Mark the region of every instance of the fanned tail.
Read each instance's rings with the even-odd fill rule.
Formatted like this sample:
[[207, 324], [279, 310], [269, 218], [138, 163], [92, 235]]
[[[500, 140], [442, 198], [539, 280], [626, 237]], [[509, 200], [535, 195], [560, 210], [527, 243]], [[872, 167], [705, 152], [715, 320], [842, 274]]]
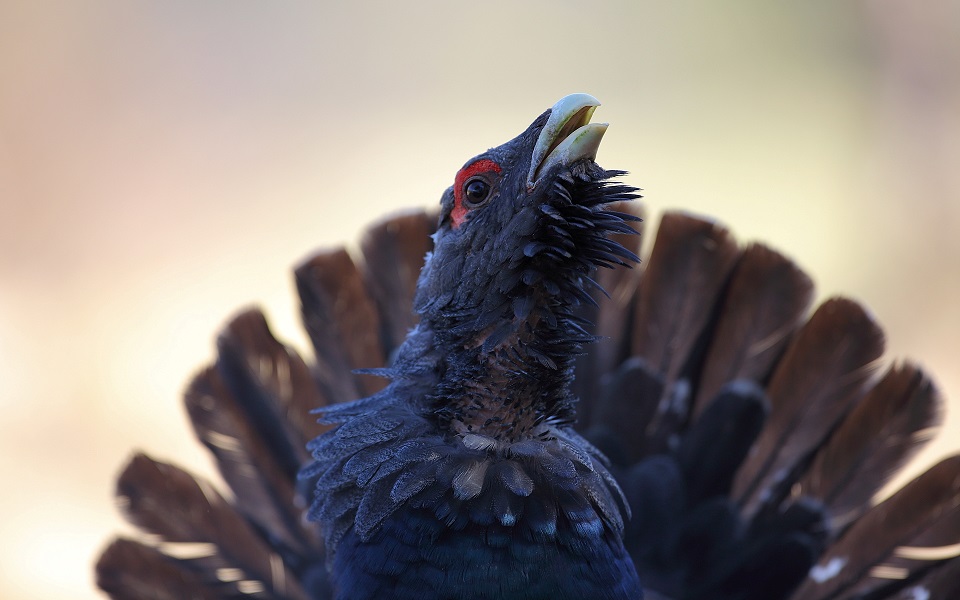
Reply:
[[[723, 226], [682, 213], [666, 214], [651, 255], [642, 269], [600, 269], [595, 278], [608, 294], [580, 310], [602, 340], [578, 360], [579, 427], [607, 456], [633, 511], [624, 540], [653, 598], [838, 600], [844, 598], [949, 600], [960, 595], [960, 457], [948, 458], [881, 503], [873, 505], [878, 490], [930, 436], [939, 421], [943, 403], [932, 381], [916, 366], [905, 362], [880, 370], [883, 332], [856, 302], [831, 298], [807, 317], [814, 291], [809, 277], [779, 253], [757, 243], [741, 249]], [[383, 221], [368, 229], [355, 255], [337, 248], [314, 255], [295, 271], [304, 320], [316, 357], [310, 365], [272, 336], [264, 316], [252, 309], [233, 319], [219, 339], [217, 363], [201, 372], [186, 391], [186, 406], [198, 438], [210, 449], [232, 494], [224, 495], [183, 469], [137, 454], [120, 477], [118, 495], [130, 520], [150, 535], [138, 540], [115, 539], [97, 564], [98, 584], [114, 598], [330, 598], [321, 532], [304, 522], [296, 475], [307, 459], [305, 444], [325, 430], [309, 411], [376, 392], [385, 382], [357, 370], [389, 367], [393, 352], [417, 319], [411, 309], [417, 278], [436, 219], [420, 211]], [[627, 202], [614, 209], [636, 215], [640, 210]], [[637, 237], [618, 240], [636, 253]]]
[[305, 503], [298, 490], [297, 474], [309, 458], [305, 445], [330, 427], [318, 424], [313, 409], [359, 397], [383, 387], [382, 379], [353, 372], [357, 369], [382, 367], [416, 320], [411, 306], [417, 279], [436, 219], [421, 211], [389, 219], [368, 230], [357, 259], [341, 249], [319, 252], [295, 270], [305, 324], [317, 358], [311, 367], [294, 351], [274, 338], [263, 315], [255, 309], [241, 313], [226, 326], [218, 341], [218, 360], [195, 377], [185, 394], [185, 405], [196, 435], [211, 452], [232, 494], [224, 497], [213, 485], [175, 466], [137, 454], [119, 477], [117, 494], [126, 517], [149, 535], [141, 540], [114, 539], [97, 563], [98, 585], [114, 598], [257, 598], [322, 599], [331, 597], [322, 533], [301, 517]]
[[[830, 299], [806, 317], [814, 291], [810, 279], [787, 258], [757, 243], [740, 250], [728, 232], [716, 223], [681, 213], [666, 213], [635, 292], [617, 307], [632, 316], [618, 321], [631, 330], [627, 349], [590, 350], [593, 371], [615, 373], [604, 381], [599, 395], [583, 395], [580, 428], [609, 456], [634, 512], [626, 540], [645, 584], [661, 597], [727, 599], [960, 598], [959, 560], [960, 520], [957, 513], [960, 461], [945, 460], [882, 504], [871, 505], [878, 491], [931, 436], [939, 422], [943, 403], [931, 380], [916, 366], [897, 363], [878, 376], [884, 341], [881, 329], [857, 303], [843, 298]], [[617, 366], [612, 357], [628, 357]]]

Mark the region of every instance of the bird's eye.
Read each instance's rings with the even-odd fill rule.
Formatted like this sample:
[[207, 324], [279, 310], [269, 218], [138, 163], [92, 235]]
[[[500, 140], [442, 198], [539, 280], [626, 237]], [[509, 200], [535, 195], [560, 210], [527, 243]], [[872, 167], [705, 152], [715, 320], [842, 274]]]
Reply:
[[489, 199], [491, 190], [490, 185], [482, 178], [476, 177], [471, 179], [465, 184], [463, 189], [464, 193], [464, 204], [470, 208], [475, 208], [481, 205]]
[[492, 159], [485, 158], [472, 161], [458, 171], [453, 188], [453, 201], [449, 214], [452, 229], [458, 229], [466, 220], [468, 213], [488, 203], [498, 195], [499, 175], [502, 171], [501, 166]]

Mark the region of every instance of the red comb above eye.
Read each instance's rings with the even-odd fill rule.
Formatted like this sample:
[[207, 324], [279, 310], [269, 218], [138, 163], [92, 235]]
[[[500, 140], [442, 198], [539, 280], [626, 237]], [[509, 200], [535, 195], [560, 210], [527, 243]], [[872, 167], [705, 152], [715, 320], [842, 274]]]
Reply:
[[464, 221], [469, 210], [463, 203], [463, 186], [470, 178], [478, 174], [490, 172], [501, 173], [502, 169], [499, 164], [490, 159], [481, 159], [462, 168], [456, 175], [454, 189], [455, 201], [454, 206], [451, 212], [451, 218], [454, 228], [458, 228]]

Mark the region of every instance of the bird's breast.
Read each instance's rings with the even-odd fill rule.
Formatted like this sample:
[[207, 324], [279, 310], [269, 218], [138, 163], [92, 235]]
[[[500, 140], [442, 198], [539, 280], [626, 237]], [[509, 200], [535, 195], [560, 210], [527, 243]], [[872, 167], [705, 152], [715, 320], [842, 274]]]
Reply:
[[406, 508], [395, 512], [369, 540], [363, 541], [351, 530], [338, 546], [333, 570], [338, 600], [390, 599], [401, 600], [446, 599], [471, 600], [504, 599], [582, 600], [587, 599], [634, 600], [643, 597], [637, 575], [617, 533], [607, 531], [595, 536], [583, 536], [559, 522], [557, 534], [552, 539], [539, 539], [521, 526], [505, 526], [499, 523], [479, 524], [471, 519], [471, 512], [483, 522], [483, 507], [462, 507], [468, 514], [451, 513], [444, 516], [432, 508]]

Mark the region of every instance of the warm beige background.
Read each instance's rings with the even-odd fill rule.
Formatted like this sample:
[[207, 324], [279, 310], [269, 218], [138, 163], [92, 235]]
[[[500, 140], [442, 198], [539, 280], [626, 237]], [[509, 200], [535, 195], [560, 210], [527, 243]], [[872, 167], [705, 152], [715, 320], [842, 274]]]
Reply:
[[951, 424], [925, 462], [960, 446], [960, 376], [955, 361], [960, 331], [960, 1], [860, 0], [845, 2], [694, 1], [544, 2], [398, 3], [5, 0], [0, 6], [0, 560], [0, 594], [5, 598], [90, 598], [92, 556], [121, 524], [111, 504], [112, 477], [133, 446], [208, 469], [203, 452], [190, 440], [177, 398], [189, 374], [211, 355], [213, 332], [238, 306], [264, 304], [281, 334], [299, 344], [289, 267], [316, 246], [354, 240], [361, 224], [398, 207], [434, 204], [465, 158], [508, 139], [564, 93], [587, 90], [605, 102], [596, 117], [613, 123], [599, 155], [604, 165], [632, 170], [630, 181], [644, 187], [654, 217], [667, 206], [715, 214], [743, 237], [768, 240], [795, 257], [819, 282], [821, 295], [844, 293], [866, 301], [887, 328], [892, 356], [916, 356], [935, 373], [951, 400]]

